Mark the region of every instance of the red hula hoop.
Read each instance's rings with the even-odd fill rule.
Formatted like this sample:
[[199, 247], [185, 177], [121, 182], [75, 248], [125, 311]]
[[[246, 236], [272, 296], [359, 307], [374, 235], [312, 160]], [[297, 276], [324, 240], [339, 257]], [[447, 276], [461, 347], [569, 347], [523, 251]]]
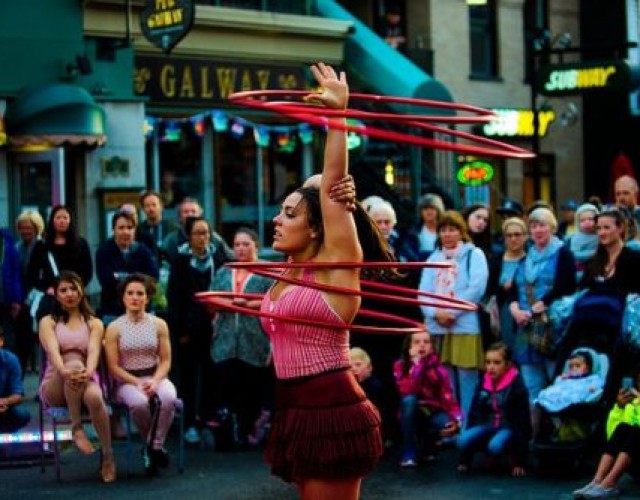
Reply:
[[407, 327], [381, 327], [341, 323], [329, 323], [301, 318], [295, 318], [265, 311], [257, 310], [232, 304], [225, 300], [217, 297], [230, 297], [248, 295], [252, 296], [260, 294], [237, 294], [233, 292], [201, 292], [194, 294], [195, 299], [204, 304], [210, 304], [229, 311], [259, 317], [264, 317], [292, 323], [314, 326], [318, 326], [331, 329], [344, 330], [381, 334], [407, 334], [420, 333], [426, 331], [425, 325], [409, 319], [394, 315], [367, 310], [361, 310], [357, 313], [363, 316], [390, 321], [394, 321], [401, 324], [411, 325]]
[[432, 292], [428, 292], [414, 289], [402, 286], [394, 285], [366, 280], [361, 280], [360, 283], [362, 286], [376, 289], [392, 291], [407, 295], [417, 295], [446, 301], [446, 302], [468, 306], [473, 305], [475, 311], [477, 308], [477, 304], [461, 299]]
[[[484, 108], [466, 104], [424, 99], [389, 96], [361, 93], [350, 93], [349, 99], [411, 105], [421, 107], [445, 109], [473, 113], [477, 116], [465, 117], [446, 115], [403, 115], [396, 113], [382, 113], [351, 109], [341, 110], [326, 108], [321, 105], [311, 103], [294, 101], [256, 101], [261, 108], [277, 107], [285, 105], [293, 112], [316, 114], [319, 109], [324, 116], [364, 119], [382, 119], [397, 122], [410, 121], [414, 119], [429, 122], [452, 123], [485, 123], [493, 120], [497, 117], [495, 113]], [[232, 102], [248, 100], [254, 101], [258, 98], [270, 96], [281, 96], [285, 97], [298, 96], [303, 97], [314, 93], [303, 90], [260, 90], [258, 91], [244, 91], [232, 93], [228, 98]]]
[[[390, 302], [420, 306], [420, 305], [467, 311], [473, 311], [477, 310], [476, 304], [459, 299], [455, 299], [442, 295], [435, 294], [439, 300], [431, 301], [405, 297], [397, 297], [386, 294], [358, 290], [315, 282], [309, 282], [260, 269], [256, 269], [251, 272], [257, 275], [267, 277], [290, 284], [298, 285], [323, 291], [347, 295], [355, 295]], [[417, 295], [416, 290], [408, 289], [402, 293]], [[403, 289], [405, 287], [396, 287], [389, 285], [390, 289], [399, 288]], [[386, 287], [386, 285], [378, 284], [379, 287]]]
[[[524, 159], [535, 157], [533, 153], [522, 148], [512, 145], [460, 131], [451, 130], [445, 127], [424, 123], [415, 120], [448, 123], [457, 123], [451, 119], [460, 117], [432, 116], [427, 120], [423, 115], [396, 115], [390, 120], [388, 114], [363, 112], [356, 112], [361, 119], [366, 115], [367, 120], [385, 118], [392, 121], [405, 122], [409, 126], [440, 133], [445, 135], [463, 138], [481, 144], [493, 146], [490, 148], [467, 144], [462, 144], [412, 135], [407, 133], [392, 131], [364, 125], [352, 125], [336, 118], [330, 120], [327, 116], [338, 116], [342, 118], [354, 116], [354, 110], [332, 110], [324, 107], [291, 102], [271, 102], [255, 99], [271, 95], [310, 95], [307, 91], [248, 91], [231, 94], [229, 100], [243, 106], [274, 111], [297, 120], [345, 131], [351, 131], [377, 138], [461, 153], [477, 155]], [[479, 113], [484, 114], [474, 117], [464, 117], [464, 123], [484, 123], [495, 115], [487, 110], [468, 105], [399, 97], [377, 96], [365, 94], [352, 94], [357, 98], [386, 102], [391, 102], [436, 107]]]
[[406, 269], [421, 268], [450, 268], [453, 264], [449, 262], [403, 262], [383, 261], [379, 262], [375, 261], [355, 262], [324, 262], [320, 261], [298, 262], [271, 262], [260, 261], [256, 262], [231, 262], [225, 263], [225, 266], [233, 268], [241, 268], [254, 269], [265, 268], [282, 269], [305, 268], [342, 268], [391, 268]]

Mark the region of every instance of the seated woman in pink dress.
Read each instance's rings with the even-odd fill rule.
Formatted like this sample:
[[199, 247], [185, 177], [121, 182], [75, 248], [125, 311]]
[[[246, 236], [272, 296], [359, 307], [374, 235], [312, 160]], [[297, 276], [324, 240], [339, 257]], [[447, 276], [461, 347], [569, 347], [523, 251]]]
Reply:
[[55, 303], [51, 314], [43, 317], [39, 324], [39, 337], [47, 357], [46, 367], [39, 390], [41, 401], [49, 406], [67, 406], [71, 418], [73, 440], [80, 451], [86, 454], [94, 453], [94, 448], [84, 432], [81, 419], [81, 408], [83, 404], [87, 408], [101, 444], [102, 452], [101, 476], [104, 482], [113, 482], [117, 476], [112, 448], [108, 414], [101, 389], [97, 382], [96, 369], [98, 365], [103, 336], [103, 324], [94, 314], [88, 303], [80, 277], [72, 271], [62, 271], [56, 280], [54, 286]]
[[[176, 397], [176, 389], [167, 377], [171, 364], [171, 350], [168, 327], [165, 321], [146, 312], [146, 308], [155, 292], [155, 286], [151, 278], [139, 273], [134, 273], [125, 278], [119, 286], [119, 293], [126, 312], [107, 326], [105, 338], [105, 351], [109, 372], [119, 383], [114, 395], [117, 401], [126, 405], [129, 409], [137, 427], [146, 444], [143, 450], [143, 458], [145, 469], [148, 474], [156, 474], [159, 467], [168, 467], [169, 459], [164, 446], [165, 439], [173, 419]], [[153, 422], [155, 416], [158, 422]]]

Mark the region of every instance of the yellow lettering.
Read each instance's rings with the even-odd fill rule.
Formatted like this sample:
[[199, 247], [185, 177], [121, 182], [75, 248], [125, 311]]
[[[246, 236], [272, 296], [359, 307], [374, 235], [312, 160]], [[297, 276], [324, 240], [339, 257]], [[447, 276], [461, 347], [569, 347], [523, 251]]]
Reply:
[[209, 66], [201, 66], [200, 70], [201, 90], [201, 98], [209, 99], [213, 97], [214, 94], [212, 89], [210, 88], [209, 75]]
[[518, 112], [518, 122], [517, 131], [516, 135], [521, 136], [533, 136], [533, 112], [530, 110], [523, 111]]
[[195, 97], [193, 82], [193, 78], [192, 71], [190, 66], [185, 66], [180, 93], [180, 97], [188, 97], [192, 98]]
[[160, 84], [162, 92], [165, 97], [174, 97], [176, 93], [176, 88], [175, 69], [173, 65], [168, 64], [163, 66], [161, 71], [160, 78]]
[[243, 91], [247, 91], [252, 89], [251, 79], [249, 70], [244, 70], [242, 75], [241, 88]]
[[[553, 120], [554, 122], [555, 116], [554, 111], [549, 110], [547, 111], [543, 111], [539, 112], [539, 124], [538, 128], [539, 136], [543, 137], [546, 135], [548, 127]], [[532, 134], [533, 136], [533, 131]]]
[[258, 69], [257, 74], [258, 83], [260, 90], [264, 90], [268, 87], [270, 71], [266, 70], [259, 70]]
[[616, 73], [617, 68], [613, 65], [608, 67], [599, 67], [579, 70], [578, 73], [577, 88], [584, 88], [595, 87], [599, 88], [606, 87], [609, 78]]
[[220, 97], [223, 99], [227, 99], [228, 96], [234, 91], [236, 75], [236, 70], [232, 68], [217, 68], [216, 71], [218, 85], [220, 92]]
[[290, 74], [286, 75], [278, 75], [278, 83], [280, 88], [285, 90], [298, 88], [297, 78], [294, 74]]
[[182, 23], [183, 15], [183, 10], [181, 9], [177, 9], [171, 12], [173, 12], [173, 22], [174, 24], [178, 24]]

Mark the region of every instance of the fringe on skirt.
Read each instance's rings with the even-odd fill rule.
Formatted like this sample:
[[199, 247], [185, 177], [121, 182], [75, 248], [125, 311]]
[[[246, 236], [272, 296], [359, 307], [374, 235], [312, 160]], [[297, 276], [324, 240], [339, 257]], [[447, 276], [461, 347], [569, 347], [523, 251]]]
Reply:
[[380, 429], [380, 416], [375, 406], [369, 401], [351, 372], [347, 369], [296, 379], [278, 380], [276, 388], [276, 409], [265, 454], [266, 461], [271, 465], [273, 474], [290, 483], [305, 479], [341, 479], [363, 477], [373, 469], [383, 451]]

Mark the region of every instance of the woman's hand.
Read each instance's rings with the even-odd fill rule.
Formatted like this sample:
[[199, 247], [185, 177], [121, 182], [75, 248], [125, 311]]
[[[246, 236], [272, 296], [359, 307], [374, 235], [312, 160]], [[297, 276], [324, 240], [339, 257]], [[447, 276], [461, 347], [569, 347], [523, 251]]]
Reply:
[[331, 186], [329, 193], [331, 200], [335, 202], [344, 203], [347, 210], [352, 212], [356, 210], [356, 190], [355, 183], [351, 175], [347, 175]]
[[311, 70], [314, 76], [322, 88], [322, 93], [318, 94], [310, 94], [303, 98], [307, 101], [317, 101], [332, 109], [337, 109], [342, 110], [346, 109], [348, 102], [349, 91], [346, 79], [346, 74], [343, 72], [338, 76], [332, 67], [321, 62], [316, 65], [312, 65]]
[[438, 324], [446, 328], [452, 326], [455, 321], [455, 319], [450, 312], [445, 310], [439, 309], [435, 314], [435, 319]]
[[543, 313], [546, 309], [546, 306], [543, 301], [537, 301], [532, 305], [531, 309], [534, 314], [539, 314]]
[[510, 311], [514, 320], [518, 326], [523, 326], [527, 324], [531, 320], [532, 314], [531, 312], [521, 310], [517, 304], [518, 303], [513, 303], [510, 307]]
[[632, 389], [621, 389], [618, 393], [617, 397], [616, 402], [619, 408], [623, 408], [634, 400], [638, 393]]
[[156, 394], [158, 386], [158, 382], [153, 379], [147, 379], [143, 381], [142, 381], [140, 385], [140, 388], [148, 398]]

